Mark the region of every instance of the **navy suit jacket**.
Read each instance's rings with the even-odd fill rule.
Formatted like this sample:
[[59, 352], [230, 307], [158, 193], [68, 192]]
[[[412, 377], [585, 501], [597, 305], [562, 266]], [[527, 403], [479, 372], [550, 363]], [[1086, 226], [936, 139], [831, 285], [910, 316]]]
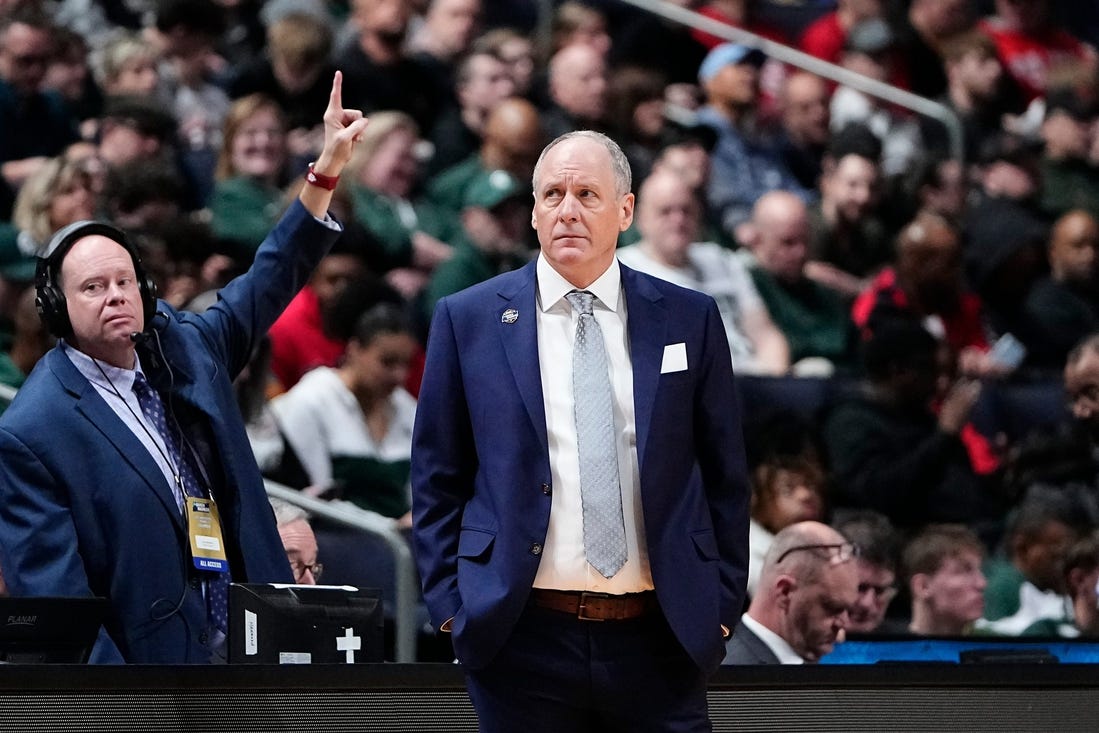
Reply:
[[[93, 661], [167, 663], [207, 662], [211, 654], [205, 601], [191, 560], [185, 524], [168, 483], [149, 453], [58, 346], [40, 361], [0, 421], [0, 563], [13, 596], [103, 596], [111, 599], [111, 614], [93, 654]], [[176, 311], [161, 300], [153, 326], [158, 336], [137, 349], [148, 378], [169, 399], [214, 487], [235, 582], [294, 582], [236, 402], [231, 380], [246, 364], [256, 344], [299, 289], [337, 236], [296, 202], [258, 250], [252, 269], [221, 290], [220, 300], [202, 315]]]
[[[427, 606], [436, 625], [452, 617], [454, 651], [461, 662], [474, 670], [488, 664], [509, 634], [528, 600], [548, 528], [552, 489], [536, 329], [535, 262], [440, 300], [433, 317], [413, 439], [412, 470], [414, 541]], [[724, 653], [720, 624], [732, 628], [742, 611], [747, 569], [748, 488], [739, 413], [725, 330], [711, 297], [621, 267], [633, 374], [640, 487], [651, 568], [658, 601], [678, 640], [702, 670], [716, 669]], [[685, 343], [688, 369], [660, 374], [665, 345]], [[501, 318], [506, 309], [517, 310], [518, 318], [509, 323]]]
[[728, 665], [778, 665], [780, 660], [761, 638], [740, 620], [735, 628], [732, 636], [726, 643], [726, 656], [721, 664]]

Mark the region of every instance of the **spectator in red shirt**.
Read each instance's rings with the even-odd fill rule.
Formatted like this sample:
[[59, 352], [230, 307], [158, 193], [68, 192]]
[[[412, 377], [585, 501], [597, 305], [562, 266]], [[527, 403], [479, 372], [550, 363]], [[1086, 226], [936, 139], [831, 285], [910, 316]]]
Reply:
[[822, 16], [807, 27], [801, 38], [799, 46], [804, 52], [838, 65], [842, 57], [848, 33], [853, 26], [862, 21], [873, 18], [881, 18], [884, 14], [882, 0], [838, 0], [836, 10]]
[[1053, 23], [1050, 0], [995, 0], [996, 14], [980, 22], [982, 29], [992, 37], [1007, 71], [1017, 81], [1029, 103], [1045, 93], [1050, 72], [1060, 67], [1083, 63], [1094, 66], [1099, 62], [1095, 49], [1084, 43]]
[[367, 270], [360, 254], [340, 244], [348, 237], [342, 235], [331, 252], [322, 259], [307, 284], [293, 300], [269, 331], [272, 347], [272, 370], [283, 391], [290, 389], [307, 371], [318, 366], [335, 366], [344, 351], [345, 343], [326, 334], [322, 324], [322, 310], [331, 304], [349, 282], [363, 276]]
[[997, 371], [987, 355], [989, 344], [986, 336], [981, 301], [977, 296], [963, 289], [960, 233], [947, 220], [937, 215], [922, 212], [903, 229], [897, 237], [895, 265], [881, 271], [866, 290], [856, 299], [852, 311], [852, 317], [859, 329], [872, 330], [873, 324], [883, 317], [908, 315], [920, 318], [925, 327], [941, 341], [945, 341], [958, 356], [959, 369], [966, 376], [989, 376]]

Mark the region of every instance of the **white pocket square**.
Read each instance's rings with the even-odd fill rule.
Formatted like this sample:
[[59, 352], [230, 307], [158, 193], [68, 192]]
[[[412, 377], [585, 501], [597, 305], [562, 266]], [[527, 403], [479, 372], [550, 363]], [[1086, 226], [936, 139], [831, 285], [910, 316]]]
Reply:
[[684, 342], [665, 345], [661, 367], [661, 374], [683, 371], [688, 369], [686, 350]]

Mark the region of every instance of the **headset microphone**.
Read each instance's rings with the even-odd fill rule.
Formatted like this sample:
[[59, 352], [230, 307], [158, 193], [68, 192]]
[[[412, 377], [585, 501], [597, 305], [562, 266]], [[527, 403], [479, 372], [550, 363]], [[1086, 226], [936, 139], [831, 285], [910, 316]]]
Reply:
[[132, 342], [136, 344], [142, 344], [148, 341], [150, 337], [148, 333], [140, 332], [132, 332], [129, 337]]

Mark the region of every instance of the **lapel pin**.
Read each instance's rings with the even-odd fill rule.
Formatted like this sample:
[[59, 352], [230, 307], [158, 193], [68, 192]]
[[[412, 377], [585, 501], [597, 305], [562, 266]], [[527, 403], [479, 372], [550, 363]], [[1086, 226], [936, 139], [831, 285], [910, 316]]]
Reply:
[[518, 311], [512, 308], [508, 308], [502, 313], [501, 322], [507, 324], [512, 324], [516, 322], [518, 318]]

